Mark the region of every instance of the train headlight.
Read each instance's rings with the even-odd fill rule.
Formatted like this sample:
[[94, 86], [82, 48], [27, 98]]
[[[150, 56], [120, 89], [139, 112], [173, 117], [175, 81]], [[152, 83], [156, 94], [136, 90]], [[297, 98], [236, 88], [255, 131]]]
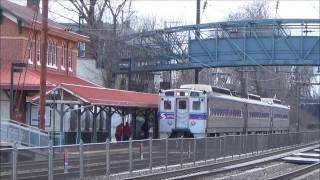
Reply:
[[194, 126], [196, 125], [196, 122], [195, 121], [191, 121], [191, 125]]
[[173, 124], [172, 120], [169, 120], [168, 123], [169, 127], [170, 126]]

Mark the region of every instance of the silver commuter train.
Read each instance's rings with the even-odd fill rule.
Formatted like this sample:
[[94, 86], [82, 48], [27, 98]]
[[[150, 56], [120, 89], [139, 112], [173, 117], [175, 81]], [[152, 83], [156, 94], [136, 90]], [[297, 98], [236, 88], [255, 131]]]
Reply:
[[194, 137], [217, 136], [222, 134], [263, 133], [287, 132], [289, 129], [289, 114], [290, 106], [282, 105], [279, 100], [270, 98], [262, 98], [256, 95], [249, 95], [247, 99], [236, 96], [229, 89], [214, 87], [209, 85], [193, 84], [181, 85], [180, 89], [172, 89], [160, 91], [159, 124], [160, 137]]

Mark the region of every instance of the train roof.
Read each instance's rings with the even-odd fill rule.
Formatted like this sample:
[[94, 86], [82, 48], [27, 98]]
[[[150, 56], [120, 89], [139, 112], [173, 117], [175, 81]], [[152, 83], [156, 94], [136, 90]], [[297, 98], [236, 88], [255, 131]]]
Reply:
[[171, 89], [161, 90], [161, 92], [175, 91], [185, 91], [183, 90], [191, 91], [200, 92], [204, 92], [201, 90], [191, 89], [185, 88], [181, 88], [179, 89]]
[[205, 91], [211, 93], [213, 97], [227, 99], [239, 102], [245, 102], [253, 104], [257, 104], [261, 105], [277, 107], [282, 108], [290, 108], [289, 106], [283, 105], [282, 105], [280, 100], [279, 99], [269, 98], [262, 98], [258, 95], [254, 94], [248, 94], [248, 99], [240, 97], [234, 95], [235, 93], [230, 90], [230, 89], [203, 84], [185, 84], [180, 86], [180, 88], [185, 89], [190, 89], [194, 90]]
[[262, 101], [274, 104], [282, 104], [281, 101], [281, 100], [273, 98], [261, 98]]
[[185, 85], [181, 85], [180, 88], [185, 89], [199, 90], [200, 91], [212, 92], [212, 87], [211, 85], [199, 84], [183, 84]]
[[214, 86], [202, 84], [183, 84], [185, 85], [181, 85], [180, 88], [186, 89], [190, 89], [203, 91], [221, 94], [232, 95], [230, 89]]
[[286, 108], [290, 109], [290, 106], [282, 104], [281, 105], [281, 100], [273, 98], [261, 98], [261, 101], [271, 104], [276, 107]]
[[[172, 96], [170, 97], [179, 96], [192, 96], [194, 97], [199, 96], [199, 97], [206, 94], [206, 92], [198, 90], [188, 89], [168, 89], [166, 90], [160, 90], [159, 93], [160, 96]], [[197, 95], [193, 94], [194, 92], [198, 94]], [[184, 92], [186, 93], [181, 93]], [[179, 95], [178, 93], [179, 91]]]
[[213, 94], [212, 96], [215, 98], [223, 99], [227, 99], [232, 101], [239, 102], [254, 104], [259, 105], [268, 106], [272, 106], [272, 104], [268, 104], [268, 103], [253, 99], [249, 99], [233, 96], [225, 95], [221, 95]]

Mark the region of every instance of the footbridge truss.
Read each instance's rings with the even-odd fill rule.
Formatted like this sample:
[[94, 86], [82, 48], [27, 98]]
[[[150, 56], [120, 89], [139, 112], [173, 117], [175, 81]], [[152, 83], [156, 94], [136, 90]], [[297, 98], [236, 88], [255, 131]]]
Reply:
[[191, 69], [201, 68], [218, 67], [253, 66], [259, 65], [274, 66], [284, 66], [288, 65], [303, 66], [320, 66], [320, 19], [264, 19], [266, 20], [244, 21], [232, 21], [173, 27], [164, 29], [133, 34], [124, 37], [130, 46], [136, 47], [138, 53], [127, 58], [131, 61], [124, 61], [116, 65], [116, 73], [122, 73], [127, 72], [129, 66], [131, 72], [152, 71], [161, 71]]

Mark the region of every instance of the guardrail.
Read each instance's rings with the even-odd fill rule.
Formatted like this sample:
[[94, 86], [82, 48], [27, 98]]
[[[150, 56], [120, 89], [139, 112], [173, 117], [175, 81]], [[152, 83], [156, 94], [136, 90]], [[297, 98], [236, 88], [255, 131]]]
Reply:
[[13, 144], [15, 143], [20, 144], [26, 146], [48, 146], [49, 141], [49, 137], [48, 132], [42, 130], [16, 121], [10, 120], [2, 120], [0, 121], [1, 125], [0, 124], [1, 132], [1, 137], [0, 142], [2, 143], [6, 143]]
[[[238, 156], [245, 157], [251, 154], [260, 154], [272, 150], [279, 150], [298, 145], [304, 145], [316, 142], [319, 142], [320, 131], [311, 131], [306, 132], [278, 134], [229, 135], [225, 136], [188, 139], [179, 138], [177, 139], [159, 139], [133, 140], [118, 142], [110, 142], [90, 144], [83, 144], [82, 141], [78, 144], [74, 145], [52, 146], [51, 142], [47, 147], [36, 147], [0, 149], [0, 154], [7, 154], [8, 165], [13, 166], [7, 170], [14, 178], [18, 175], [25, 177], [29, 175], [25, 173], [30, 173], [30, 177], [39, 177], [53, 179], [60, 179], [81, 178], [97, 176], [104, 176], [107, 178], [115, 178], [120, 174], [125, 175], [130, 178], [135, 176], [139, 173], [148, 174], [161, 171], [164, 172], [199, 166], [214, 162], [221, 159], [227, 158], [232, 159]], [[41, 169], [39, 176], [33, 171], [38, 168]], [[29, 172], [27, 168], [32, 167]], [[43, 173], [45, 171], [49, 173]]]

